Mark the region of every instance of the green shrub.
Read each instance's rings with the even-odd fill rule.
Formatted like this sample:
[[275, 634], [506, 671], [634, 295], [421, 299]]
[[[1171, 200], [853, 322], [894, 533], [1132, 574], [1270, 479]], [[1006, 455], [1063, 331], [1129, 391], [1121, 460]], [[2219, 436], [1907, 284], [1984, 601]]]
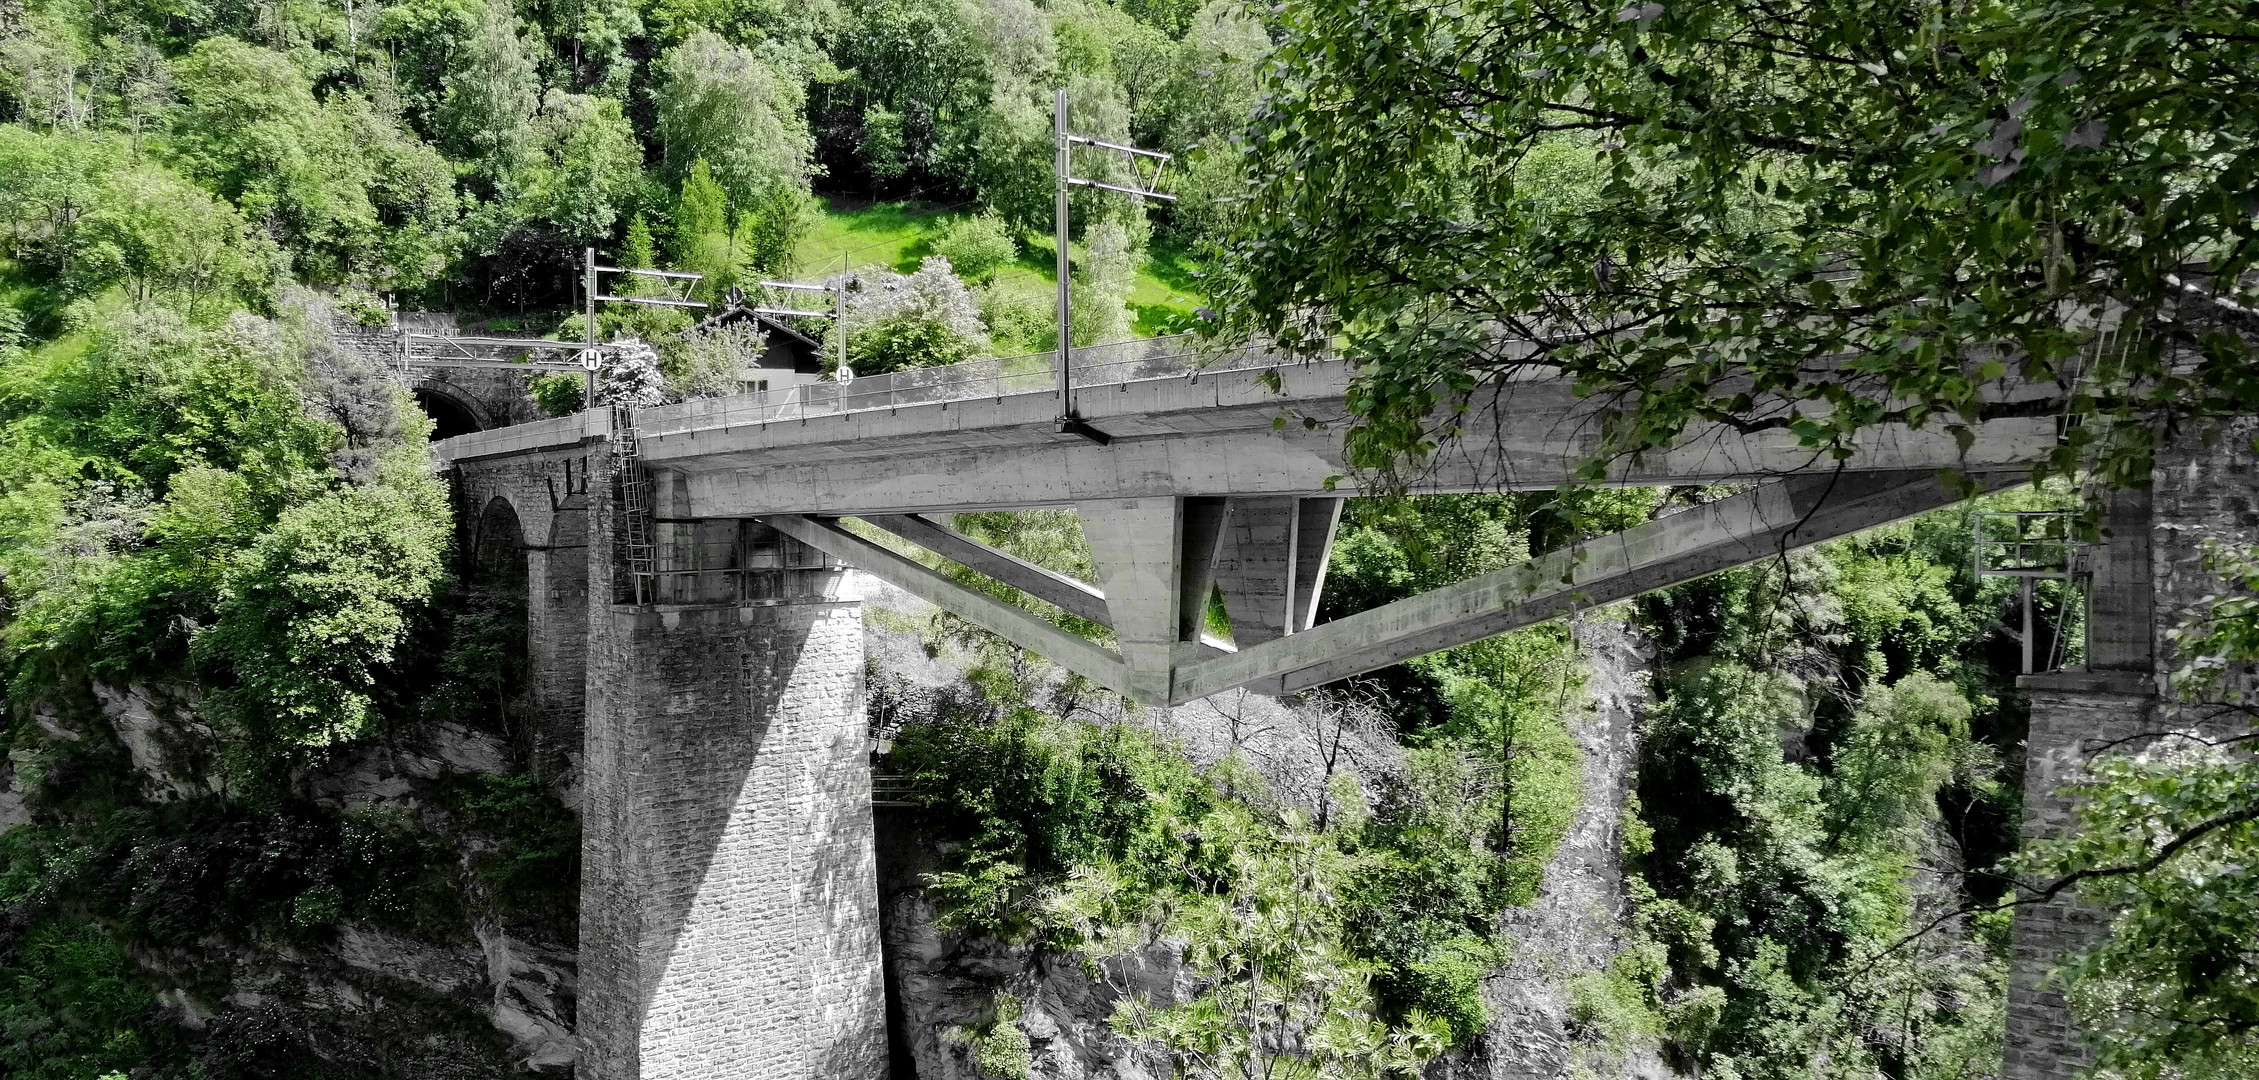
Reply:
[[1042, 351], [1055, 347], [1057, 332], [1054, 309], [1019, 294], [993, 286], [982, 290], [979, 297], [981, 318], [988, 329], [999, 355]]
[[991, 280], [997, 270], [1011, 263], [1018, 255], [1017, 244], [1000, 217], [992, 213], [959, 218], [947, 224], [933, 240], [934, 252], [948, 259], [955, 272], [969, 282], [985, 283]]
[[585, 407], [585, 375], [571, 372], [552, 372], [529, 380], [528, 391], [538, 406], [550, 417], [563, 417], [579, 412]]
[[[492, 846], [474, 858], [471, 869], [487, 887], [498, 912], [520, 923], [550, 923], [577, 910], [580, 879], [581, 821], [532, 773], [456, 777], [444, 790], [443, 799], [468, 828], [492, 839]], [[571, 941], [571, 919], [552, 927], [561, 940]]]
[[954, 1028], [948, 1034], [955, 1040], [972, 1047], [974, 1063], [980, 1072], [997, 1080], [1027, 1080], [1030, 1074], [1030, 1039], [1017, 1023], [1024, 1009], [1021, 999], [1009, 993], [999, 992], [994, 996], [994, 1015], [988, 1023], [977, 1028]]
[[36, 923], [15, 938], [0, 929], [0, 1071], [22, 1080], [77, 1080], [106, 1071], [131, 1069], [149, 1058], [153, 1033], [145, 1020], [156, 1004], [121, 945], [96, 924], [55, 916]]
[[1426, 1015], [1442, 1022], [1449, 1027], [1454, 1044], [1467, 1045], [1487, 1027], [1488, 1015], [1481, 996], [1482, 978], [1503, 959], [1497, 949], [1481, 938], [1467, 933], [1442, 943], [1420, 959], [1396, 969], [1382, 979], [1387, 998], [1405, 1015]]
[[940, 320], [912, 310], [852, 331], [849, 343], [849, 363], [858, 375], [876, 375], [899, 370], [953, 364], [971, 358], [976, 351], [974, 344]]

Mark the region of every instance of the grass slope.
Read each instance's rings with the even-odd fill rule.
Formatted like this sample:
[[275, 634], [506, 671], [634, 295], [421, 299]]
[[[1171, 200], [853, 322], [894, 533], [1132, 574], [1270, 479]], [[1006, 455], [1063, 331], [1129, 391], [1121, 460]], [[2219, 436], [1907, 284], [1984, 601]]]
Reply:
[[[933, 240], [948, 223], [976, 212], [969, 206], [943, 206], [915, 201], [873, 202], [860, 196], [823, 196], [825, 208], [817, 224], [803, 240], [797, 253], [801, 272], [814, 277], [854, 268], [879, 266], [905, 273], [915, 272], [923, 258], [934, 253]], [[1142, 336], [1166, 333], [1174, 321], [1186, 317], [1205, 299], [1197, 264], [1189, 253], [1157, 239], [1146, 253], [1128, 302], [1136, 314], [1136, 332]], [[1049, 236], [1026, 238], [1017, 262], [997, 272], [993, 287], [1049, 309], [1056, 288], [1055, 248]]]

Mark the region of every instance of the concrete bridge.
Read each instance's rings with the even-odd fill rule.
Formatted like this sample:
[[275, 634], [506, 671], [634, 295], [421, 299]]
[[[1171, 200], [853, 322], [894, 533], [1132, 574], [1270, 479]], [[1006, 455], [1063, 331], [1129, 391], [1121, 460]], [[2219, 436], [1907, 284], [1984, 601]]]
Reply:
[[[444, 440], [475, 548], [517, 545], [526, 550], [542, 766], [577, 791], [585, 825], [579, 1023], [583, 1078], [881, 1077], [887, 1066], [871, 823], [860, 609], [843, 569], [861, 568], [1143, 704], [1179, 703], [1234, 687], [1289, 693], [1952, 503], [1938, 471], [1957, 468], [1988, 490], [2015, 484], [2058, 435], [2050, 418], [1990, 420], [1965, 451], [1941, 432], [1875, 429], [1838, 470], [1782, 432], [1693, 431], [1670, 450], [1618, 465], [1608, 482], [1627, 485], [1747, 483], [1741, 494], [1330, 624], [1313, 621], [1342, 499], [1367, 493], [1343, 456], [1350, 361], [1286, 362], [1254, 350], [1206, 357], [1168, 339], [1076, 352], [1080, 429], [1062, 431], [1049, 360], [991, 361], [621, 413], [595, 411]], [[2088, 730], [2148, 713], [2164, 606], [2198, 596], [2191, 536], [2256, 524], [2247, 457], [2190, 451], [2160, 463], [2158, 488], [2119, 499], [2113, 539], [2094, 560], [2092, 672], [2035, 681], [2032, 774], [2060, 780]], [[1598, 444], [1594, 405], [1541, 378], [1484, 390], [1442, 456], [1391, 484], [1412, 492], [1545, 490], [1569, 479]], [[2095, 927], [2065, 906], [2020, 921], [2011, 1077], [2065, 1077], [2080, 1053], [2036, 981], [2050, 957]], [[1067, 506], [1080, 514], [1101, 580], [1077, 582], [951, 531], [949, 512]], [[929, 569], [904, 550], [920, 548], [1111, 629], [1119, 645], [1108, 649]], [[1225, 596], [1230, 642], [1200, 632], [1212, 587]], [[2034, 828], [2059, 827], [2061, 815], [2043, 791], [2034, 795]]]

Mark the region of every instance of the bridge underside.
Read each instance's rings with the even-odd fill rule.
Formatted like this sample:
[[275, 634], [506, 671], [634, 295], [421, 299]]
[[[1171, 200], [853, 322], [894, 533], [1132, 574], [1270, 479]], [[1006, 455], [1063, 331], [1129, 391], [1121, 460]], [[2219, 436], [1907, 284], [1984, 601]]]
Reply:
[[[1333, 528], [1346, 494], [1546, 490], [1575, 478], [1600, 445], [1603, 409], [1561, 380], [1530, 379], [1489, 387], [1461, 413], [1440, 407], [1435, 421], [1463, 432], [1412, 474], [1376, 481], [1349, 468], [1345, 440], [1354, 365], [1340, 360], [1138, 379], [1081, 389], [1077, 406], [1096, 439], [1059, 431], [1056, 396], [1034, 392], [910, 401], [867, 397], [837, 412], [781, 414], [760, 396], [696, 400], [636, 413], [634, 449], [669, 522], [761, 520], [792, 538], [892, 582], [1143, 704], [1178, 703], [1235, 687], [1290, 693], [1951, 503], [1938, 474], [1954, 469], [1995, 488], [2012, 481], [2056, 442], [2049, 417], [1996, 419], [1970, 426], [1966, 446], [1943, 430], [1884, 425], [1864, 430], [1842, 461], [1830, 461], [1785, 430], [1738, 431], [1720, 426], [1686, 431], [1670, 448], [1614, 464], [1607, 482], [1625, 485], [1754, 484], [1743, 493], [1517, 566], [1325, 625], [1313, 625]], [[1066, 506], [1080, 513], [1100, 580], [1081, 583], [957, 536], [930, 514]], [[1015, 605], [971, 589], [839, 524], [848, 516], [1112, 631], [1114, 646], [1095, 645]], [[441, 453], [470, 467], [559, 444], [611, 437], [602, 413], [449, 439]], [[1228, 646], [1200, 633], [1212, 589], [1221, 591], [1233, 631]], [[2051, 388], [2003, 389], [2004, 402]]]
[[[919, 515], [870, 515], [863, 520], [892, 536], [1113, 631], [1115, 647], [1096, 644], [849, 529], [836, 517], [776, 514], [762, 519], [778, 531], [879, 577], [1144, 705], [1179, 704], [1239, 686], [1274, 695], [1302, 690], [1936, 509], [1960, 497], [1929, 471], [1824, 473], [1759, 483], [1748, 490], [1462, 582], [1323, 624], [1313, 620], [1341, 500], [1327, 497], [1131, 498], [1077, 503], [1101, 581], [1083, 583], [999, 551]], [[1202, 633], [1211, 590], [1221, 591], [1233, 631], [1229, 646]], [[1981, 474], [1983, 488], [2007, 487], [2020, 473]]]

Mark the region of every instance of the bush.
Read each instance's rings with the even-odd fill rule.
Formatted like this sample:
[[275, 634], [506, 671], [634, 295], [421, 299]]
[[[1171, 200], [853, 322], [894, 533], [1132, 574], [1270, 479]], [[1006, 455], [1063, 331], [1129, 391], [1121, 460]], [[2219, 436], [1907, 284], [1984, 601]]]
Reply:
[[873, 375], [907, 369], [954, 364], [971, 358], [976, 352], [974, 345], [940, 321], [916, 312], [907, 312], [854, 332], [849, 343], [849, 363], [858, 375]]
[[315, 747], [357, 736], [376, 718], [383, 672], [410, 631], [408, 613], [426, 603], [442, 577], [451, 528], [446, 491], [420, 451], [402, 450], [388, 463], [378, 484], [340, 489], [288, 509], [247, 551], [226, 584], [217, 622], [196, 640], [196, 657], [233, 676], [234, 685], [214, 696], [216, 710], [258, 740]]
[[988, 328], [999, 355], [1042, 351], [1055, 347], [1057, 334], [1053, 309], [992, 285], [982, 291], [979, 298], [981, 318]]
[[1017, 257], [1018, 247], [1002, 219], [992, 213], [958, 219], [948, 224], [933, 241], [935, 251], [949, 260], [957, 273], [969, 281], [982, 284], [990, 281], [997, 270], [1009, 264]]
[[562, 417], [581, 411], [585, 403], [585, 375], [566, 372], [555, 372], [530, 379], [528, 387], [530, 395], [546, 414], [552, 417]]

